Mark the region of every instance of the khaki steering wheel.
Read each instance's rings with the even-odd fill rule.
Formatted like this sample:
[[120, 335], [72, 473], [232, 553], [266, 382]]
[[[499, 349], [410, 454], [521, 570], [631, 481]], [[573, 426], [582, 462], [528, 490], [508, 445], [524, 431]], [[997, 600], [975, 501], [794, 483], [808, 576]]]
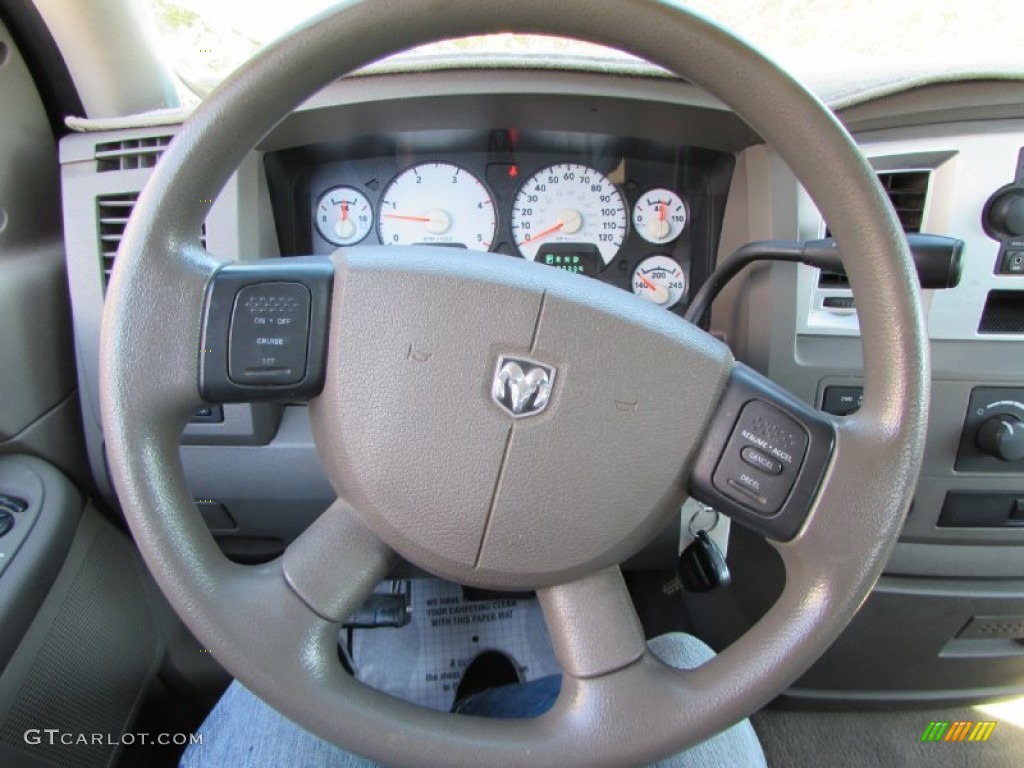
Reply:
[[[929, 376], [927, 350], [914, 274], [901, 231], [874, 175], [843, 128], [818, 100], [763, 56], [703, 18], [664, 2], [378, 0], [341, 5], [267, 48], [224, 82], [186, 121], [141, 195], [125, 234], [106, 301], [102, 332], [101, 399], [109, 467], [134, 538], [166, 596], [200, 641], [250, 689], [302, 726], [337, 744], [388, 764], [614, 766], [655, 761], [696, 743], [756, 710], [785, 688], [829, 646], [869, 593], [899, 533], [922, 459]], [[865, 360], [864, 406], [850, 418], [818, 416], [734, 361], [727, 348], [687, 322], [607, 286], [517, 259], [408, 248], [399, 259], [374, 247], [343, 249], [313, 269], [308, 364], [324, 369], [309, 407], [319, 452], [340, 499], [274, 562], [249, 568], [231, 563], [219, 552], [188, 492], [178, 453], [180, 434], [229, 343], [214, 319], [229, 313], [239, 286], [305, 281], [274, 260], [246, 264], [243, 271], [202, 249], [196, 236], [214, 198], [248, 151], [298, 104], [335, 78], [384, 55], [437, 39], [505, 31], [571, 36], [634, 52], [702, 86], [748, 122], [788, 163], [829, 221], [857, 297]], [[812, 435], [787, 505], [787, 530], [773, 541], [787, 569], [784, 593], [760, 622], [720, 655], [695, 671], [672, 670], [650, 655], [617, 566], [665, 525], [691, 487], [719, 487], [711, 477], [744, 407], [758, 400]], [[536, 588], [564, 675], [560, 697], [550, 713], [527, 720], [489, 720], [429, 711], [368, 689], [343, 671], [337, 657], [337, 629], [393, 564], [397, 553], [447, 579], [500, 588]], [[504, 354], [539, 360], [557, 370], [546, 410], [533, 418], [513, 420], [490, 399], [496, 363]], [[414, 339], [430, 346], [436, 364], [404, 369], [395, 354]], [[556, 451], [578, 470], [570, 479], [544, 469]], [[773, 530], [775, 516], [737, 505], [735, 514]], [[625, 414], [609, 408], [616, 397], [637, 398], [640, 408]], [[225, 401], [262, 397], [255, 387], [221, 394]], [[629, 479], [643, 462], [643, 489]]]

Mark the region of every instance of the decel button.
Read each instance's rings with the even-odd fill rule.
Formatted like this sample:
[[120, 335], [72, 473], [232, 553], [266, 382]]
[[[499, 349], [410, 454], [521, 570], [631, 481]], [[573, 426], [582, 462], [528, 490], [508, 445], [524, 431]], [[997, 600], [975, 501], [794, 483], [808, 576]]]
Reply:
[[228, 371], [229, 378], [238, 385], [289, 385], [301, 382], [306, 372], [310, 309], [311, 300], [309, 290], [300, 283], [272, 282], [247, 286], [239, 290], [235, 298], [230, 325]]

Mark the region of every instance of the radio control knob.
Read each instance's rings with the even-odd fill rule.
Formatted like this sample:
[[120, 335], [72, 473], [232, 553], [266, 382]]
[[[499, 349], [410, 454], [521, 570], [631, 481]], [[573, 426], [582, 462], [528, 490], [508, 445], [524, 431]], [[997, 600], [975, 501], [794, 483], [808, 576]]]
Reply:
[[1004, 461], [1018, 461], [1024, 458], [1024, 424], [1014, 416], [1007, 414], [999, 414], [988, 419], [980, 426], [976, 435], [976, 443], [979, 449], [986, 453]]

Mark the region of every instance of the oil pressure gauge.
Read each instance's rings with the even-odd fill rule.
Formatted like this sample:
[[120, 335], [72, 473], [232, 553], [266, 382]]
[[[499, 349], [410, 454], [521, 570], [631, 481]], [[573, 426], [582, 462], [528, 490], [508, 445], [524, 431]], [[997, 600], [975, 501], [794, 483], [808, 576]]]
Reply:
[[635, 294], [662, 307], [669, 308], [677, 304], [685, 294], [687, 285], [686, 275], [678, 263], [667, 255], [657, 254], [644, 259], [633, 272], [632, 289]]
[[670, 242], [679, 236], [685, 227], [687, 220], [687, 211], [683, 199], [673, 191], [662, 188], [655, 188], [648, 191], [640, 196], [634, 207], [633, 222], [636, 232], [648, 242], [659, 244]]
[[314, 219], [317, 230], [324, 239], [336, 245], [349, 245], [359, 242], [368, 234], [373, 224], [373, 212], [367, 197], [352, 187], [340, 186], [328, 190], [318, 200], [314, 214]]

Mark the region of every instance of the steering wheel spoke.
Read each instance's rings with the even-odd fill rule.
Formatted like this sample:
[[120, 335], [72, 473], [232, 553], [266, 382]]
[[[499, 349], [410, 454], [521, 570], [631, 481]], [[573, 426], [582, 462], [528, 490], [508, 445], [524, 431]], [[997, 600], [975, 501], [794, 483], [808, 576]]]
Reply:
[[538, 597], [553, 640], [556, 656], [565, 674], [575, 678], [594, 678], [608, 674], [636, 662], [645, 653], [645, 642], [642, 628], [618, 567], [605, 569], [573, 582], [538, 590]]
[[339, 622], [351, 615], [374, 586], [385, 577], [395, 560], [394, 552], [361, 522], [352, 508], [343, 501], [338, 500], [289, 546], [283, 556], [283, 570], [285, 578], [298, 596], [318, 615], [330, 621]]

